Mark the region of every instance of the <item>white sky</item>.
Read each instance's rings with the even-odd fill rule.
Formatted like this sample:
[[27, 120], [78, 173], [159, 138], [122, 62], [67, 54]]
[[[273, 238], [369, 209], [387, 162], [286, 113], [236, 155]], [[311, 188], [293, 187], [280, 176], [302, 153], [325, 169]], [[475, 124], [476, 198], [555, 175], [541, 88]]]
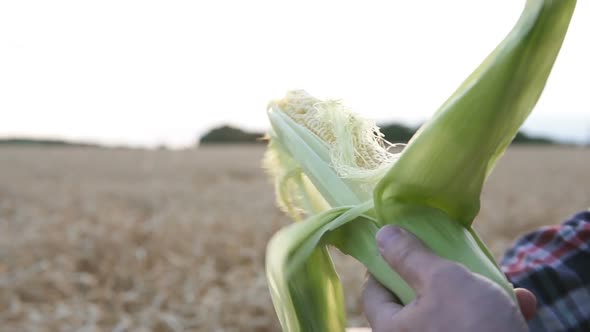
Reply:
[[[213, 126], [227, 123], [258, 130], [267, 128], [265, 106], [270, 99], [281, 97], [289, 89], [302, 88], [319, 97], [341, 98], [356, 111], [379, 122], [396, 121], [415, 124], [428, 118], [510, 30], [524, 6], [524, 0], [336, 1], [307, 0], [289, 1], [268, 0], [230, 1], [19, 1], [0, 1], [0, 136], [30, 136], [93, 140], [113, 144], [186, 146], [195, 142], [197, 136]], [[567, 139], [590, 140], [590, 1], [580, 0], [569, 32], [544, 94], [525, 127], [530, 133], [546, 133]]]

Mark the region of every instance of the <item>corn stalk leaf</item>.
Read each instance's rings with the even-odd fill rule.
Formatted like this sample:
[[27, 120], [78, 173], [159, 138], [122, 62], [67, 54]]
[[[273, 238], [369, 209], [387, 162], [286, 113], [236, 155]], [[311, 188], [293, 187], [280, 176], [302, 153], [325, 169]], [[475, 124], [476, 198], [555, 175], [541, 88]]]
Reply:
[[337, 208], [311, 217], [307, 220], [289, 225], [273, 236], [267, 248], [266, 267], [267, 277], [272, 299], [283, 329], [290, 331], [343, 331], [345, 327], [345, 314], [342, 288], [326, 247], [324, 244], [320, 244], [321, 230], [332, 222], [350, 221], [358, 216], [348, 213], [350, 208]]
[[408, 203], [427, 206], [442, 210], [453, 219], [469, 227], [479, 210], [481, 190], [486, 177], [512, 140], [539, 98], [564, 39], [576, 2], [575, 0], [528, 0], [525, 9], [515, 27], [501, 43], [467, 79], [410, 141], [400, 158], [381, 181], [375, 191], [376, 210], [380, 221], [385, 222], [395, 216], [399, 217], [398, 207]]

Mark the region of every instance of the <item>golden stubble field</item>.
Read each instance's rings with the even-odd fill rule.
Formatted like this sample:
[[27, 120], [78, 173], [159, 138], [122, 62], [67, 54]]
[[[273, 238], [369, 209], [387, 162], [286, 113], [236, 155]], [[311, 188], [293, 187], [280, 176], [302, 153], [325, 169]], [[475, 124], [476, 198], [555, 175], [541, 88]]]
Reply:
[[[278, 326], [265, 283], [264, 270], [265, 245], [274, 232], [289, 222], [275, 206], [272, 188], [260, 167], [263, 147], [229, 146], [185, 151], [154, 151], [65, 148], [0, 148], [0, 330], [8, 331], [278, 331]], [[476, 226], [498, 258], [519, 234], [539, 226], [558, 222], [577, 210], [590, 206], [590, 150], [577, 148], [516, 147], [509, 150], [486, 185]], [[359, 296], [364, 270], [348, 257], [336, 255], [335, 260], [345, 285], [350, 325], [363, 325]]]

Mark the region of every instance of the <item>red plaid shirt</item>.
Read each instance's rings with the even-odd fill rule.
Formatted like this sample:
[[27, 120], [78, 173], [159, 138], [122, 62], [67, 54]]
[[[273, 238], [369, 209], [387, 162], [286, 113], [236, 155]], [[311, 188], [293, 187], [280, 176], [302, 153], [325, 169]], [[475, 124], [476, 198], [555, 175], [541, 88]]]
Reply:
[[534, 332], [541, 331], [561, 332], [590, 331], [590, 211], [585, 211], [577, 214], [560, 225], [543, 227], [520, 238], [513, 247], [506, 254], [501, 263], [503, 270], [515, 287], [525, 288], [533, 292], [537, 298], [538, 304], [537, 316], [529, 322], [529, 329]]

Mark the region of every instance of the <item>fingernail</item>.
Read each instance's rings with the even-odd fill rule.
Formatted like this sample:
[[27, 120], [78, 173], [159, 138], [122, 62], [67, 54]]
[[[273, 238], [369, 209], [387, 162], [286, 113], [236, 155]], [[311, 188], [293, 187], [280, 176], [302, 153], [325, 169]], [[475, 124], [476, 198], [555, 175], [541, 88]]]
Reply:
[[392, 241], [401, 234], [401, 229], [397, 227], [389, 225], [381, 228], [377, 233], [376, 238], [378, 246], [382, 251], [388, 244], [388, 243]]

